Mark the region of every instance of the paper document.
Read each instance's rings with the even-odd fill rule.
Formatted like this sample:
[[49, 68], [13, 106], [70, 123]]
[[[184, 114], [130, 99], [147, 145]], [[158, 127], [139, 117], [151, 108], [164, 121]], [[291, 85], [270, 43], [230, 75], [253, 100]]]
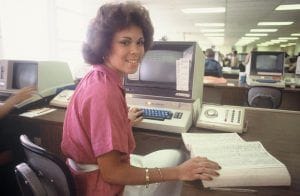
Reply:
[[32, 110], [27, 111], [29, 112], [25, 112], [21, 114], [20, 115], [20, 116], [32, 118], [35, 117], [47, 114], [56, 110], [57, 109], [51, 108], [43, 107], [45, 108], [40, 108]]
[[211, 134], [189, 133], [182, 133], [182, 137], [185, 145], [191, 153], [191, 157], [201, 156], [202, 157], [206, 157], [211, 160], [216, 162], [220, 165], [222, 169], [218, 171], [221, 175], [215, 178], [211, 181], [203, 181], [203, 187], [227, 187], [250, 186], [289, 186], [291, 183], [291, 178], [286, 166], [268, 152], [259, 141], [249, 142], [244, 141], [237, 133], [221, 133]]
[[211, 133], [207, 134], [191, 133], [182, 133], [182, 138], [186, 148], [190, 151], [191, 151], [192, 146], [198, 147], [196, 146], [203, 147], [208, 146], [215, 143], [218, 144], [225, 144], [230, 142], [235, 143], [240, 142], [244, 142], [244, 140], [236, 133]]
[[176, 61], [176, 90], [189, 91], [189, 80], [190, 64], [190, 60], [186, 58], [182, 58]]

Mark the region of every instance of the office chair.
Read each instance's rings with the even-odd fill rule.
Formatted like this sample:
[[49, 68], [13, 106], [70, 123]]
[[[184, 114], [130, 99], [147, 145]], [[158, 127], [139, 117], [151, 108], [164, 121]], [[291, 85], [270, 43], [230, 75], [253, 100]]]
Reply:
[[248, 105], [252, 107], [267, 108], [273, 108], [271, 109], [279, 108], [281, 104], [282, 97], [282, 93], [280, 89], [278, 88], [271, 87], [267, 87], [255, 86], [256, 87], [251, 87], [248, 91]]
[[22, 163], [18, 164], [15, 168], [15, 172], [18, 183], [23, 195], [24, 196], [75, 196], [75, 184], [73, 178], [69, 169], [64, 162], [55, 155], [49, 152], [37, 145], [31, 142], [26, 135], [21, 135], [20, 139], [27, 161], [26, 163]]

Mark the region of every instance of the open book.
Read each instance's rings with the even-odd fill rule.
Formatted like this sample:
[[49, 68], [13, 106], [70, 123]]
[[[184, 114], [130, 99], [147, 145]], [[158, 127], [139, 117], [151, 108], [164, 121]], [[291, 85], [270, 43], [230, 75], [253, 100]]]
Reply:
[[211, 181], [203, 181], [203, 187], [227, 187], [250, 186], [289, 186], [291, 183], [291, 178], [286, 166], [270, 154], [266, 150], [261, 143], [257, 141], [253, 142], [246, 142], [236, 133], [220, 133], [212, 134], [190, 133], [182, 133], [183, 140], [186, 147], [190, 152], [192, 157], [198, 156], [205, 157], [218, 163], [223, 168], [217, 172], [219, 172], [221, 176], [216, 177]]

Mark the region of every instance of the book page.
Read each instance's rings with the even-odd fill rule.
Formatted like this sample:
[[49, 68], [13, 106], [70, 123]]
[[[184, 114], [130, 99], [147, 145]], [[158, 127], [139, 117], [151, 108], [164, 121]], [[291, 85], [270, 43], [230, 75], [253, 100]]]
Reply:
[[249, 168], [249, 167], [253, 168], [276, 167], [281, 167], [283, 164], [265, 150], [265, 149], [260, 142], [245, 142], [241, 143], [217, 144], [212, 144], [200, 147], [201, 146], [193, 146], [191, 153], [191, 157], [199, 156], [203, 156], [209, 159], [217, 162], [223, 168]]
[[269, 186], [290, 185], [290, 176], [284, 164], [283, 164], [269, 153], [268, 153], [260, 142], [240, 142], [236, 143], [212, 144], [204, 146], [193, 146], [191, 153], [191, 157], [200, 156], [205, 157], [218, 163], [222, 168], [219, 172], [221, 176], [214, 178], [214, 181], [203, 181], [204, 187], [245, 186]]
[[182, 133], [182, 138], [184, 143], [187, 150], [191, 151], [192, 146], [196, 146], [201, 147], [209, 146], [212, 144], [216, 144], [220, 145], [228, 143], [233, 143], [246, 142], [236, 133]]

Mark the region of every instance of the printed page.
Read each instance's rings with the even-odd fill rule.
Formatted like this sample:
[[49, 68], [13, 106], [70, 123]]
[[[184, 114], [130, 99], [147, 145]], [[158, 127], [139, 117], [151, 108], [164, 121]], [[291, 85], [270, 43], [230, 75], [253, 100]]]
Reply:
[[190, 60], [186, 58], [182, 58], [176, 61], [176, 90], [185, 91], [189, 91], [189, 77], [190, 67]]
[[221, 145], [231, 143], [235, 143], [246, 142], [236, 133], [182, 133], [182, 138], [184, 143], [187, 150], [191, 151], [191, 148], [195, 146], [196, 147], [205, 147], [209, 146], [213, 144]]
[[203, 181], [203, 185], [206, 187], [243, 186], [267, 186], [290, 185], [290, 176], [285, 166], [278, 160], [269, 153], [268, 153], [260, 142], [241, 142], [237, 143], [226, 143], [220, 144], [211, 143], [210, 145], [200, 146], [193, 146], [191, 153], [191, 157], [199, 156], [206, 157], [211, 160], [216, 161], [222, 168], [219, 172], [220, 176], [215, 178], [213, 181]]

